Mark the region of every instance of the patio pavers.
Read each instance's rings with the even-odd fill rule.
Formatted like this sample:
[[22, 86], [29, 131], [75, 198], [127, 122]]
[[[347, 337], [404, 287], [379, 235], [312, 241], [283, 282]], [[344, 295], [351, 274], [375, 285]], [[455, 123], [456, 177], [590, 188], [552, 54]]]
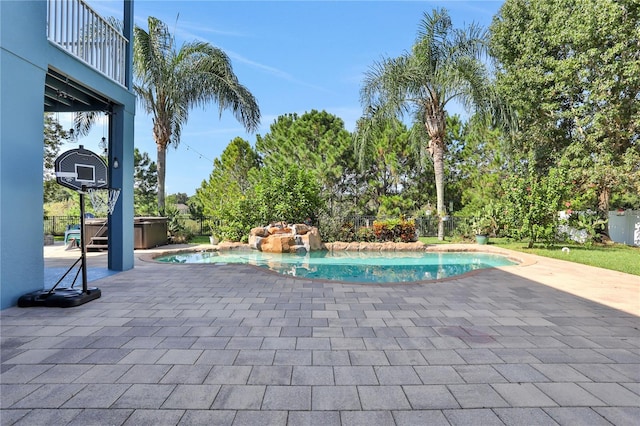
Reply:
[[[442, 282], [404, 285], [359, 285], [300, 280], [263, 272], [249, 266], [217, 265], [165, 265], [136, 260], [136, 268], [92, 282], [102, 290], [102, 298], [76, 308], [12, 308], [1, 311], [1, 424], [114, 424], [347, 425], [595, 424], [634, 425], [640, 417], [640, 319], [640, 278], [553, 260], [537, 258], [528, 265], [487, 271]], [[105, 265], [105, 255], [91, 255], [89, 264]], [[59, 267], [66, 259], [46, 259]]]

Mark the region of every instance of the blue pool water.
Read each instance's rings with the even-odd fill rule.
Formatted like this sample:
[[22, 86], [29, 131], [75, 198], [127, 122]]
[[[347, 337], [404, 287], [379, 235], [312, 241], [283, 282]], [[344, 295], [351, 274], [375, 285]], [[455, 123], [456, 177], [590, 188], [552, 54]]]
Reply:
[[365, 283], [393, 283], [440, 279], [462, 274], [475, 270], [500, 266], [516, 265], [516, 263], [502, 256], [480, 253], [376, 252], [355, 252], [343, 251], [339, 252], [315, 251], [305, 255], [264, 253], [259, 251], [232, 251], [206, 252], [202, 251], [165, 255], [154, 260], [169, 263], [186, 263], [195, 264], [210, 263], [221, 264], [236, 263], [260, 266], [285, 275], [308, 278]]

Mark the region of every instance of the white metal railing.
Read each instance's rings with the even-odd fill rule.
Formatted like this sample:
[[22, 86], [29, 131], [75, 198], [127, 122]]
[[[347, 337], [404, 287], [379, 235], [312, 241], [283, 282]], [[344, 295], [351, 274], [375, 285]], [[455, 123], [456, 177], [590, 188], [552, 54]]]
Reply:
[[125, 70], [126, 50], [128, 41], [119, 30], [93, 10], [83, 0], [48, 0], [48, 39], [120, 84], [125, 86]]

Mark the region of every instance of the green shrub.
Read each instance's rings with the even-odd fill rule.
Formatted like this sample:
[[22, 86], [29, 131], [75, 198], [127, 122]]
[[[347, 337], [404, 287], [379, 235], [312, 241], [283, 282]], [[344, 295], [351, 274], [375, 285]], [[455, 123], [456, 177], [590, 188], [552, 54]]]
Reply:
[[252, 175], [252, 195], [255, 201], [254, 205], [257, 210], [258, 217], [264, 224], [276, 221], [285, 221], [289, 223], [301, 223], [308, 217], [316, 217], [323, 204], [319, 196], [321, 189], [316, 179], [312, 173], [297, 166], [289, 165], [285, 171], [269, 167], [265, 167]]
[[347, 242], [351, 242], [356, 241], [356, 236], [354, 224], [350, 222], [344, 222], [341, 226], [337, 236], [337, 241]]
[[364, 226], [358, 229], [355, 235], [355, 237], [356, 241], [367, 242], [371, 242], [375, 241], [376, 237], [372, 229]]
[[416, 228], [414, 220], [406, 220], [403, 218], [398, 219], [376, 220], [373, 224], [373, 233], [377, 241], [384, 242], [390, 241], [399, 242], [408, 242], [415, 241], [416, 237]]
[[496, 208], [492, 204], [488, 204], [477, 211], [471, 219], [470, 224], [470, 229], [473, 233], [468, 237], [472, 237], [476, 235], [496, 235], [498, 229]]
[[178, 210], [173, 205], [168, 205], [166, 209], [165, 213], [168, 219], [167, 226], [171, 244], [181, 244], [186, 243], [192, 238], [193, 234], [190, 230], [186, 228], [181, 220]]
[[[565, 240], [572, 240], [589, 245], [595, 242], [600, 242], [602, 236], [604, 232], [606, 223], [608, 222], [608, 218], [604, 219], [600, 216], [598, 212], [589, 210], [584, 212], [573, 212], [569, 209], [569, 217], [565, 220], [567, 227], [563, 236]], [[586, 238], [583, 242], [579, 236], [582, 233], [586, 234]], [[571, 233], [578, 234], [578, 238], [572, 237]]]
[[548, 175], [540, 175], [530, 162], [528, 169], [519, 175], [512, 175], [503, 181], [503, 189], [505, 194], [502, 200], [502, 205], [506, 235], [517, 239], [528, 240], [529, 249], [538, 241], [542, 241], [547, 245], [553, 244], [556, 240], [559, 222], [558, 212], [561, 208], [561, 204], [567, 187], [566, 182], [566, 173], [560, 169], [551, 169]]

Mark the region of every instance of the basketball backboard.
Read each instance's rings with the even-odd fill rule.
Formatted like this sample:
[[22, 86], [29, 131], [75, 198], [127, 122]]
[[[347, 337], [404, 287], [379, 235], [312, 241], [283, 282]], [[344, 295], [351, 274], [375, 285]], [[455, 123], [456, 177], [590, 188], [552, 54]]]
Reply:
[[55, 169], [57, 181], [60, 184], [71, 189], [78, 191], [82, 190], [83, 186], [89, 188], [108, 188], [107, 165], [101, 157], [92, 151], [84, 149], [82, 145], [77, 148], [65, 152], [58, 157], [55, 162]]

